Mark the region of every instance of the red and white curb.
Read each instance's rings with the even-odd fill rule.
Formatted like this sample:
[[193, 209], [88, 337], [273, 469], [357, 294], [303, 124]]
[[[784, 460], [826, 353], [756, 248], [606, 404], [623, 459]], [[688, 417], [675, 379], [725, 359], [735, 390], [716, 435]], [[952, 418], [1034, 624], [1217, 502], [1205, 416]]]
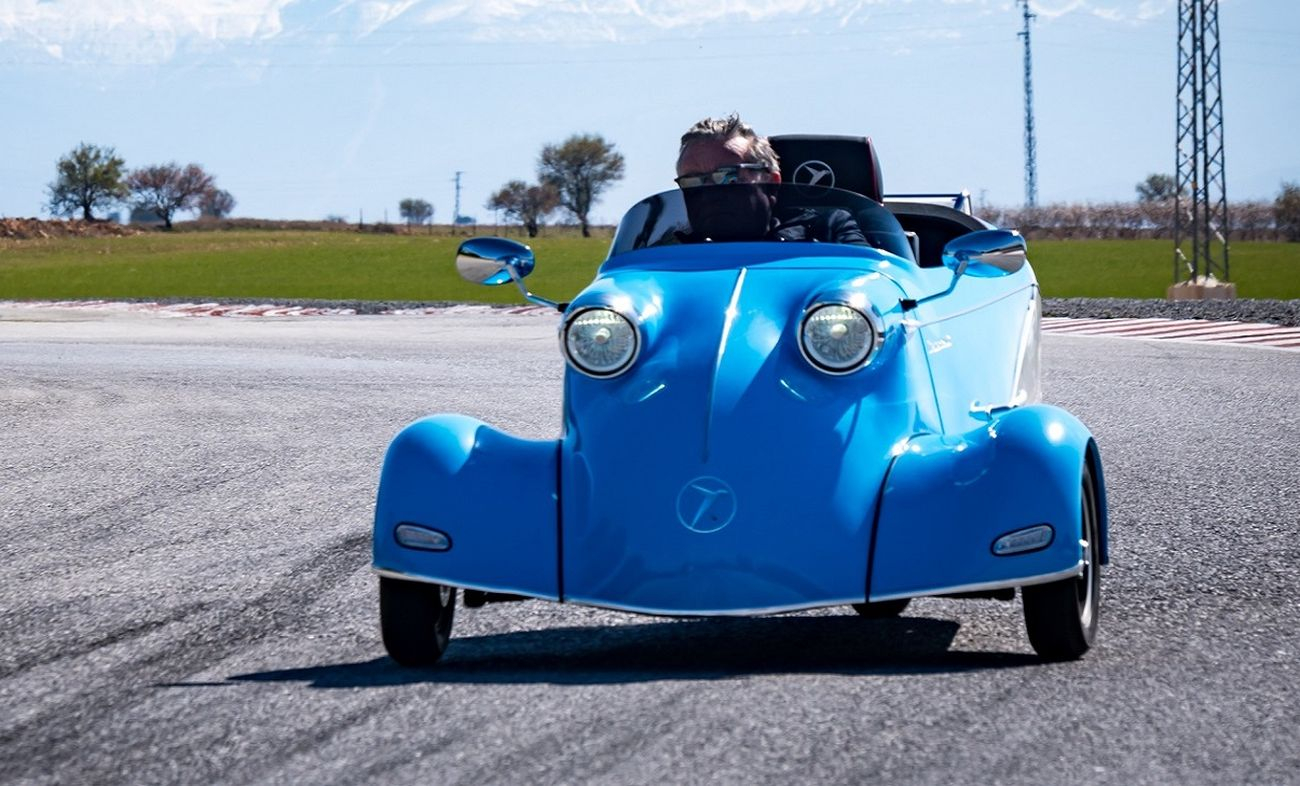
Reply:
[[[1128, 319], [1081, 319], [1058, 317], [1043, 317], [1042, 332], [1060, 335], [1094, 336], [1242, 345], [1300, 351], [1300, 328], [1264, 324], [1201, 320], [1178, 320], [1162, 318]], [[307, 306], [259, 305], [238, 305], [215, 303], [162, 304], [97, 300], [93, 301], [0, 301], [0, 310], [86, 310], [90, 311], [151, 313], [173, 317], [298, 317], [356, 315], [356, 309]], [[379, 314], [403, 316], [469, 314], [555, 315], [554, 309], [533, 305], [506, 307], [478, 304], [459, 304], [446, 306], [388, 309]]]
[[[163, 316], [188, 317], [282, 317], [347, 316], [358, 314], [355, 309], [306, 306], [287, 306], [270, 304], [250, 305], [221, 304], [217, 302], [170, 304], [94, 300], [89, 301], [0, 301], [0, 309], [31, 310], [81, 310], [126, 313], [151, 313]], [[376, 314], [402, 316], [471, 313], [521, 314], [555, 314], [554, 309], [531, 305], [504, 307], [479, 304], [458, 304], [447, 306], [389, 309]]]
[[1300, 328], [1265, 324], [1202, 320], [1179, 320], [1160, 318], [1132, 319], [1077, 319], [1058, 317], [1043, 317], [1042, 332], [1051, 334], [1112, 337], [1136, 339], [1155, 339], [1203, 343], [1216, 343], [1263, 347], [1300, 351]]

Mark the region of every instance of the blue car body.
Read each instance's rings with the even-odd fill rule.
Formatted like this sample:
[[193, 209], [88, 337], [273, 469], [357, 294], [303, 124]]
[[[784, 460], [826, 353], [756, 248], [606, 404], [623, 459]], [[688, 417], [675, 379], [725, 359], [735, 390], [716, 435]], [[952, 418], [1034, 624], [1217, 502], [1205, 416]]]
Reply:
[[[550, 440], [524, 440], [462, 415], [434, 415], [408, 426], [391, 444], [382, 471], [374, 530], [374, 568], [385, 577], [660, 615], [744, 615], [933, 595], [982, 592], [1046, 583], [1082, 575], [1090, 548], [1081, 526], [1081, 474], [1091, 471], [1101, 512], [1098, 562], [1106, 562], [1107, 527], [1100, 457], [1091, 433], [1070, 413], [1039, 401], [1039, 288], [1028, 264], [1009, 272], [924, 266], [899, 246], [768, 242], [628, 244], [626, 236], [646, 222], [644, 203], [632, 209], [594, 281], [565, 308], [562, 321], [590, 307], [608, 308], [626, 316], [639, 332], [639, 351], [626, 371], [605, 379], [566, 369], [562, 435]], [[832, 375], [812, 364], [801, 349], [799, 327], [810, 307], [828, 301], [857, 303], [879, 327], [880, 341], [868, 363], [850, 373]], [[427, 528], [444, 537], [437, 551], [403, 545], [394, 533], [402, 523]], [[1011, 554], [994, 550], [999, 538], [1027, 530], [1048, 533], [1044, 543]]]

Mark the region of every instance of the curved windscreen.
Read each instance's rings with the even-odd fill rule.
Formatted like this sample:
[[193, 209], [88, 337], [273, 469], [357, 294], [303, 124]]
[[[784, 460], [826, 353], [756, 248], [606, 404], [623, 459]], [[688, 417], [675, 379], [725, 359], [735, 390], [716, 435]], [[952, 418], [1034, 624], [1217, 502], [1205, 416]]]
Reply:
[[626, 213], [617, 230], [610, 251], [611, 257], [630, 251], [668, 245], [719, 242], [813, 242], [867, 245], [914, 262], [909, 242], [898, 220], [885, 207], [862, 195], [843, 190], [796, 184], [751, 184], [737, 183], [668, 191], [640, 201]]

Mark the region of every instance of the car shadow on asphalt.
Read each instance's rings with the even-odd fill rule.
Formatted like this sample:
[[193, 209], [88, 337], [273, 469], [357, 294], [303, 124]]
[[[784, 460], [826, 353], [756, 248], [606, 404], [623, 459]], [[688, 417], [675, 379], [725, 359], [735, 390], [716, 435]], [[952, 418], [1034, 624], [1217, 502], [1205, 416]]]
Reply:
[[235, 682], [305, 682], [317, 688], [353, 688], [425, 683], [537, 684], [605, 684], [673, 680], [712, 680], [759, 674], [800, 674], [892, 675], [959, 672], [1039, 665], [1039, 659], [1027, 653], [953, 651], [950, 647], [960, 625], [954, 621], [912, 617], [870, 621], [847, 615], [836, 617], [764, 617], [760, 618], [680, 620], [598, 627], [572, 627], [454, 638], [442, 660], [430, 669], [404, 669], [388, 658], [260, 672], [230, 676]]

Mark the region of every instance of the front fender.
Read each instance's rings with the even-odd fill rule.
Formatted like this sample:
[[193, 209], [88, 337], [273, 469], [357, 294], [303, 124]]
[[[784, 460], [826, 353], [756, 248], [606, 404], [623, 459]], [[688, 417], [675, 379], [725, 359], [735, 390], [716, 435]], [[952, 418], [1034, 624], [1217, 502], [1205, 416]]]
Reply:
[[[883, 488], [871, 558], [869, 592], [871, 601], [1026, 585], [1065, 577], [1081, 565], [1081, 480], [1085, 460], [1091, 464], [1098, 492], [1101, 560], [1106, 560], [1107, 526], [1104, 485], [1095, 441], [1084, 425], [1066, 411], [1045, 404], [1014, 409], [992, 419], [988, 424], [961, 435], [926, 435], [912, 439], [896, 456]], [[1008, 556], [993, 555], [992, 544], [999, 536], [1045, 522], [1054, 528], [1053, 542], [1041, 550]]]
[[[557, 510], [558, 443], [554, 440], [526, 440], [503, 433], [475, 419], [458, 415], [436, 415], [412, 423], [393, 440], [386, 455], [378, 493], [373, 543], [374, 568], [381, 573], [475, 589], [521, 594], [553, 600], [560, 599]], [[395, 540], [394, 528], [403, 521], [434, 528], [449, 535], [452, 547], [441, 553], [404, 548]]]

